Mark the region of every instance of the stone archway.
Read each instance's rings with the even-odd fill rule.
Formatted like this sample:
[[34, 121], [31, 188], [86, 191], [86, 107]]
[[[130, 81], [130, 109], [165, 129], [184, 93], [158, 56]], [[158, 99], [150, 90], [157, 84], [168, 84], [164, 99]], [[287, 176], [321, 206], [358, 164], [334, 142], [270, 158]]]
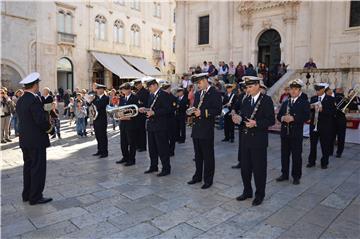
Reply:
[[72, 92], [74, 89], [73, 70], [73, 65], [70, 59], [63, 57], [64, 58], [60, 58], [57, 63], [57, 87], [58, 89], [61, 88], [64, 90], [70, 89]]
[[22, 80], [22, 78], [20, 74], [16, 69], [9, 65], [2, 63], [1, 66], [1, 84], [2, 86], [7, 88], [9, 92], [14, 92], [18, 89], [21, 89], [23, 86], [18, 83]]
[[264, 63], [271, 69], [281, 62], [281, 58], [281, 48], [280, 50], [281, 37], [279, 33], [275, 30], [273, 29], [269, 29], [262, 33], [259, 38], [258, 43], [258, 62]]

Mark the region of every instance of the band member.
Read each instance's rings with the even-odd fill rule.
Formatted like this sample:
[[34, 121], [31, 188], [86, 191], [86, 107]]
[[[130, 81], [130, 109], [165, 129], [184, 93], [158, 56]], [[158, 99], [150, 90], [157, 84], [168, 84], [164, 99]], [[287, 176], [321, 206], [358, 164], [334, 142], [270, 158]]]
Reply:
[[[144, 114], [140, 114], [137, 123], [138, 121], [138, 141], [137, 146], [138, 152], [141, 152], [146, 151], [146, 143], [147, 145], [146, 138], [146, 115]], [[139, 80], [134, 80], [134, 86], [136, 89], [136, 96], [137, 96], [139, 100], [138, 105], [139, 103], [139, 107], [147, 107], [148, 103], [149, 95], [149, 91], [143, 87], [143, 85], [141, 79], [137, 79]]]
[[97, 153], [93, 154], [93, 156], [100, 156], [100, 158], [104, 158], [108, 156], [108, 148], [107, 127], [107, 118], [106, 107], [109, 103], [109, 98], [105, 93], [106, 86], [105, 85], [97, 84], [96, 87], [96, 92], [97, 96], [92, 102], [95, 106], [97, 110], [98, 114], [97, 118], [93, 120], [94, 129], [95, 133], [95, 137], [97, 141], [98, 145], [98, 149]]
[[147, 82], [147, 86], [150, 92], [147, 108], [140, 108], [139, 111], [141, 113], [146, 113], [147, 121], [148, 140], [149, 154], [151, 162], [149, 169], [144, 172], [146, 174], [158, 171], [158, 158], [160, 158], [162, 165], [162, 171], [156, 175], [160, 177], [171, 174], [170, 157], [168, 135], [168, 130], [167, 121], [169, 116], [173, 111], [169, 95], [160, 89], [158, 83], [155, 79], [153, 79]]
[[237, 100], [237, 97], [235, 93], [233, 93], [233, 85], [231, 84], [226, 84], [225, 87], [226, 87], [226, 91], [222, 102], [223, 106], [223, 111], [225, 107], [228, 111], [224, 116], [224, 130], [225, 138], [221, 141], [225, 142], [230, 141], [232, 144], [234, 141], [234, 125], [230, 112], [234, 104]]
[[186, 137], [186, 110], [189, 106], [189, 102], [187, 97], [184, 94], [184, 89], [182, 88], [178, 88], [177, 91], [177, 101], [176, 118], [175, 116], [176, 122], [176, 139], [178, 143], [185, 143]]
[[46, 148], [50, 146], [50, 143], [48, 135], [49, 133], [54, 134], [54, 130], [51, 126], [48, 113], [44, 111], [43, 104], [41, 98], [36, 94], [39, 90], [40, 74], [36, 72], [29, 75], [19, 83], [25, 86], [25, 91], [22, 97], [20, 97], [17, 103], [16, 110], [19, 120], [19, 144], [23, 154], [24, 165], [23, 172], [23, 187], [22, 198], [24, 202], [29, 201], [30, 205], [41, 204], [52, 201], [52, 198], [45, 198], [42, 193], [44, 189], [46, 176]]
[[348, 101], [344, 100], [344, 97], [343, 88], [338, 88], [336, 89], [335, 98], [336, 105], [335, 124], [335, 140], [337, 137], [337, 145], [336, 158], [340, 158], [343, 152], [345, 143], [346, 131], [346, 125], [347, 121], [345, 115], [345, 114], [342, 110], [348, 102]]
[[167, 83], [166, 83], [162, 85], [162, 90], [167, 93], [169, 94], [170, 102], [171, 100], [172, 111], [169, 115], [167, 123], [168, 125], [169, 146], [170, 156], [171, 157], [175, 155], [175, 151], [176, 133], [176, 125], [175, 112], [177, 108], [177, 98], [172, 94], [171, 89], [171, 84]]
[[237, 197], [237, 201], [242, 201], [253, 197], [253, 192], [251, 182], [252, 174], [254, 174], [254, 179], [256, 188], [255, 197], [252, 203], [253, 207], [261, 204], [265, 196], [265, 192], [267, 169], [267, 157], [268, 135], [268, 127], [274, 125], [275, 121], [274, 107], [271, 97], [261, 93], [260, 82], [260, 78], [248, 76], [245, 78], [245, 82], [249, 96], [249, 100], [245, 100], [240, 110], [241, 112], [242, 133], [241, 138], [241, 151], [242, 155], [241, 160], [241, 174], [244, 188], [241, 196]]
[[201, 189], [206, 189], [212, 186], [215, 169], [214, 142], [214, 131], [215, 117], [221, 113], [222, 105], [222, 101], [220, 93], [214, 87], [209, 85], [207, 72], [193, 75], [192, 79], [193, 83], [197, 83], [199, 91], [195, 94], [194, 109], [193, 114], [195, 117], [191, 136], [193, 140], [195, 155], [196, 170], [192, 180], [187, 183], [190, 184], [194, 184], [202, 181], [202, 177], [204, 176], [204, 183]]
[[232, 166], [232, 168], [236, 169], [240, 169], [241, 167], [241, 130], [242, 126], [239, 121], [238, 123], [236, 118], [237, 118], [235, 114], [240, 114], [240, 110], [244, 101], [248, 99], [248, 95], [246, 91], [245, 81], [244, 80], [239, 82], [239, 88], [240, 92], [235, 104], [234, 105], [232, 111], [233, 109], [234, 114], [231, 115], [233, 115], [232, 118], [233, 123], [238, 125], [239, 129], [239, 136], [238, 155], [238, 162], [237, 164]]
[[[138, 130], [137, 131], [138, 122], [138, 116], [133, 117], [126, 117], [120, 118], [120, 137], [121, 149], [123, 158], [115, 163], [119, 164], [124, 163], [125, 166], [131, 166], [135, 164], [136, 159], [135, 161], [137, 142], [137, 136]], [[120, 100], [120, 106], [133, 105], [138, 105], [139, 100], [137, 96], [131, 93], [131, 86], [129, 83], [125, 83], [120, 86], [120, 90], [124, 96]]]
[[316, 92], [316, 96], [311, 97], [310, 102], [311, 113], [310, 132], [310, 144], [311, 142], [310, 153], [308, 159], [308, 163], [306, 167], [310, 168], [315, 166], [316, 159], [317, 153], [317, 145], [319, 138], [322, 153], [321, 162], [321, 168], [326, 169], [328, 165], [329, 161], [328, 160], [331, 153], [331, 144], [333, 144], [333, 124], [334, 118], [336, 111], [334, 98], [330, 96], [325, 94], [325, 90], [329, 85], [326, 83], [316, 83], [314, 86]]
[[282, 103], [281, 107], [277, 116], [277, 120], [281, 122], [281, 130], [280, 134], [281, 138], [281, 159], [282, 175], [275, 180], [279, 182], [284, 181], [289, 179], [289, 173], [290, 153], [292, 157], [292, 170], [293, 184], [299, 184], [302, 172], [302, 156], [303, 134], [303, 124], [309, 119], [310, 109], [309, 102], [304, 97], [300, 97], [303, 84], [302, 80], [297, 79], [290, 82], [290, 97]]

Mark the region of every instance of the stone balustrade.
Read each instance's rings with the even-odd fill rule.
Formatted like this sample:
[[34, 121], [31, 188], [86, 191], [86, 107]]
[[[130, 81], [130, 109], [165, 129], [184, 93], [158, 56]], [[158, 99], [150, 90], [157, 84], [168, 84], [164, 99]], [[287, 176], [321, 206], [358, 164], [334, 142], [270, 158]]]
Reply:
[[313, 87], [314, 83], [323, 82], [328, 83], [331, 89], [334, 89], [340, 87], [344, 88], [344, 92], [346, 93], [357, 85], [360, 85], [360, 67], [356, 67], [354, 68], [335, 68], [313, 69], [304, 69], [290, 70], [289, 74], [284, 76], [270, 89], [268, 94], [273, 97], [274, 104], [279, 104], [279, 100], [280, 96], [283, 92], [283, 90], [288, 84], [291, 80], [299, 78], [305, 83], [303, 90], [309, 96], [314, 96], [315, 92]]

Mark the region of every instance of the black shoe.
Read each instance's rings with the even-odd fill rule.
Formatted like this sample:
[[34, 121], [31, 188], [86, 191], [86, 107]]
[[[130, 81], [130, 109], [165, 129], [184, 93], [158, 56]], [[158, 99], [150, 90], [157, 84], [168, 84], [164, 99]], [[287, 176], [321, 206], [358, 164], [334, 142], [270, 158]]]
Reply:
[[135, 165], [135, 162], [127, 162], [123, 165], [126, 166], [130, 166]]
[[99, 156], [101, 154], [98, 152], [92, 155], [93, 156]]
[[341, 154], [336, 154], [336, 158], [341, 158]]
[[101, 154], [99, 158], [104, 158], [108, 157], [108, 154], [102, 154], [102, 156]]
[[231, 167], [231, 168], [236, 169], [240, 169], [241, 168], [241, 164], [239, 162], [238, 164]]
[[276, 178], [276, 181], [279, 182], [285, 181], [289, 180], [289, 178], [283, 175], [279, 176], [281, 177]]
[[294, 185], [299, 185], [300, 184], [300, 180], [298, 179], [294, 179], [293, 182]]
[[172, 157], [175, 156], [175, 155], [176, 154], [172, 153], [168, 156]]
[[52, 139], [56, 138], [56, 134], [55, 134], [50, 138]]
[[308, 163], [306, 166], [308, 168], [315, 167], [315, 164]]
[[12, 140], [8, 139], [4, 139], [8, 142], [12, 142]]
[[147, 150], [144, 148], [140, 148], [142, 149], [137, 149], [138, 152], [143, 152]]
[[200, 188], [202, 189], [206, 189], [211, 187], [212, 185], [212, 183], [207, 183], [203, 184], [204, 185]]
[[31, 202], [31, 200], [29, 204], [31, 205], [42, 204], [44, 204], [50, 202], [54, 199], [50, 198], [43, 198], [45, 197], [42, 198], [35, 202]]
[[187, 184], [191, 185], [201, 182], [201, 180], [196, 180], [192, 179], [192, 180], [187, 182]]
[[27, 198], [23, 198], [22, 201], [24, 202], [28, 202], [30, 200]]
[[117, 161], [116, 160], [116, 164], [128, 163], [127, 162], [127, 160], [123, 158], [121, 160]]
[[259, 198], [257, 197], [253, 200], [252, 204], [253, 206], [257, 206], [261, 204], [262, 204], [263, 200], [263, 198]]
[[153, 172], [157, 172], [158, 170], [158, 168], [152, 168], [154, 169], [150, 168], [144, 172], [144, 174], [148, 174]]
[[224, 142], [226, 142], [230, 140], [225, 138], [221, 141]]
[[178, 144], [182, 144], [186, 142], [184, 141], [178, 141]]
[[321, 169], [327, 169], [329, 167], [327, 165], [323, 165], [322, 164]]
[[158, 174], [157, 175], [158, 177], [162, 177], [165, 176], [170, 175], [170, 171], [163, 171]]
[[1, 140], [1, 143], [6, 144], [4, 143], [8, 143], [4, 140]]
[[252, 195], [247, 195], [243, 194], [239, 196], [235, 199], [238, 201], [243, 201], [247, 199], [252, 198]]
[[230, 139], [230, 143], [234, 143], [234, 139]]

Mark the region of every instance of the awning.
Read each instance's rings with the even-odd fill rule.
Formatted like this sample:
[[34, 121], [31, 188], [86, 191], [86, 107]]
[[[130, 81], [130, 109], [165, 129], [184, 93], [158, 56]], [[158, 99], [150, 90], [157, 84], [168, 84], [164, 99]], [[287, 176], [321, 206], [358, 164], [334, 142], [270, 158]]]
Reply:
[[131, 78], [129, 79], [135, 78], [139, 78], [144, 76], [142, 73], [136, 70], [131, 66], [127, 63], [124, 60], [120, 55], [104, 53], [96, 52], [91, 52], [96, 59], [106, 68], [121, 78]]
[[153, 66], [144, 58], [135, 57], [127, 56], [123, 56], [123, 58], [127, 61], [133, 66], [146, 75], [154, 76], [158, 76], [163, 74], [159, 71]]

